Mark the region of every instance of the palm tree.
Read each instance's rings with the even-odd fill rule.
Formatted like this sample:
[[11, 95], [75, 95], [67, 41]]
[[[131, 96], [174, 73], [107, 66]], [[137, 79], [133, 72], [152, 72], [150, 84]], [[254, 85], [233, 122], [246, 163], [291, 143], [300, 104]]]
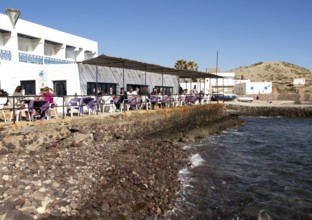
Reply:
[[193, 61], [189, 61], [188, 63], [187, 61], [187, 69], [189, 70], [198, 71], [198, 64], [197, 63]]
[[175, 68], [179, 70], [187, 70], [187, 61], [182, 59], [180, 60], [178, 60], [175, 65]]

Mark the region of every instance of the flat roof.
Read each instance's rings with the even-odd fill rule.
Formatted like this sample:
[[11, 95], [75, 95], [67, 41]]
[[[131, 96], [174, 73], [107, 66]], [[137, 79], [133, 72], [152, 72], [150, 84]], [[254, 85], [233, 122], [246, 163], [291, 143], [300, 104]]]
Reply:
[[166, 67], [154, 64], [153, 64], [131, 60], [123, 58], [113, 57], [102, 54], [100, 56], [83, 61], [80, 63], [92, 65], [103, 66], [125, 69], [137, 70], [163, 74], [161, 73], [178, 76], [181, 78], [191, 78], [195, 79], [200, 78], [224, 78], [221, 76], [209, 73], [196, 71], [192, 70], [180, 70], [173, 68]]

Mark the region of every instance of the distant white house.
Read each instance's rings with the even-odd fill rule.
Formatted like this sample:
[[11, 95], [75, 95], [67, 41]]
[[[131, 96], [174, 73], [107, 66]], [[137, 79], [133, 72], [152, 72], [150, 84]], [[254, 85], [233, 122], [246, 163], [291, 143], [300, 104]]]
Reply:
[[305, 79], [303, 78], [295, 78], [293, 81], [293, 85], [296, 86], [304, 86], [305, 84]]
[[236, 80], [236, 82], [234, 88], [234, 93], [238, 95], [247, 95], [266, 94], [271, 94], [272, 92], [272, 82], [252, 82], [249, 80]]
[[222, 72], [218, 73], [211, 73], [211, 74], [224, 77], [225, 78], [206, 78], [200, 79], [196, 82], [192, 82], [191, 80], [183, 79], [183, 81], [180, 81], [180, 86], [184, 89], [188, 89], [188, 91], [192, 90], [195, 85], [198, 92], [202, 91], [205, 94], [219, 93], [232, 94], [233, 92], [234, 87], [235, 83], [234, 84], [235, 73], [233, 72]]
[[234, 84], [235, 73], [233, 72], [222, 72], [218, 73], [211, 73], [217, 75], [224, 77], [225, 78], [210, 78], [206, 79], [206, 83], [208, 84], [211, 89], [212, 93], [221, 93], [229, 94], [233, 93], [233, 91], [235, 83]]

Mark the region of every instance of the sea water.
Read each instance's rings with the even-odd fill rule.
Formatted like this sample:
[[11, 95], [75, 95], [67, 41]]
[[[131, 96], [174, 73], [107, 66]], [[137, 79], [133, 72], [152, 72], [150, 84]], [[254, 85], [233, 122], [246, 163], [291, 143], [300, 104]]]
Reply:
[[180, 171], [179, 176], [182, 186], [172, 212], [168, 213], [167, 219], [233, 219], [237, 220], [246, 219], [266, 220], [287, 219], [293, 220], [300, 219], [312, 219], [312, 119], [302, 119], [275, 117], [244, 117], [245, 125], [240, 127], [226, 130], [220, 135], [208, 137], [187, 147], [192, 153], [191, 166]]

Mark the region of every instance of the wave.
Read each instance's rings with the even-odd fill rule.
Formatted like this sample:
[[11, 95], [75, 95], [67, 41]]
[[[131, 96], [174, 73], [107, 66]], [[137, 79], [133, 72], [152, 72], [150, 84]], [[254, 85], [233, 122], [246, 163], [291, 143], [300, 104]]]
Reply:
[[205, 161], [200, 155], [199, 153], [192, 155], [190, 159], [191, 167], [192, 168], [202, 165]]

